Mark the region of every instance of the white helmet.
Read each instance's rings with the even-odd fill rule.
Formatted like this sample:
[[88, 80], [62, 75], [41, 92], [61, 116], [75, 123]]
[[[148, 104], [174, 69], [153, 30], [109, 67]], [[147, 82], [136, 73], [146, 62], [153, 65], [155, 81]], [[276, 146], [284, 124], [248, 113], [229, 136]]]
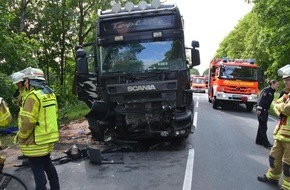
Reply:
[[288, 78], [290, 77], [290, 65], [288, 64], [278, 70], [278, 74], [280, 77], [281, 75], [283, 79]]
[[21, 72], [16, 72], [11, 75], [10, 76], [12, 80], [13, 84], [16, 84], [25, 80], [24, 79], [25, 74]]
[[40, 80], [44, 81], [45, 80], [43, 71], [42, 70], [38, 68], [33, 68], [29, 67], [25, 69], [21, 71], [21, 72], [25, 74], [24, 78], [32, 79], [36, 80]]

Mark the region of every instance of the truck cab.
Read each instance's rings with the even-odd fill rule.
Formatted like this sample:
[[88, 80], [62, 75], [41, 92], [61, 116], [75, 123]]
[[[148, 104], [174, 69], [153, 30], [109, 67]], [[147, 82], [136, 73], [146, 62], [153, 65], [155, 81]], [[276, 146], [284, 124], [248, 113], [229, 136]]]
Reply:
[[[185, 47], [184, 38], [183, 21], [177, 6], [172, 4], [162, 4], [158, 1], [153, 0], [151, 4], [147, 4], [143, 1], [137, 6], [129, 2], [123, 7], [117, 4], [113, 5], [112, 9], [104, 11], [99, 11], [98, 19], [97, 38], [94, 43], [81, 45], [76, 48], [76, 71], [75, 75], [78, 98], [86, 102], [91, 109], [86, 118], [90, 121], [94, 121], [100, 138], [105, 140], [118, 138], [130, 140], [137, 140], [147, 138], [185, 138], [194, 131], [193, 120], [193, 115], [194, 104], [190, 87], [190, 68], [200, 64], [198, 41], [192, 41], [192, 48]], [[191, 51], [191, 60], [186, 60], [186, 49]]]

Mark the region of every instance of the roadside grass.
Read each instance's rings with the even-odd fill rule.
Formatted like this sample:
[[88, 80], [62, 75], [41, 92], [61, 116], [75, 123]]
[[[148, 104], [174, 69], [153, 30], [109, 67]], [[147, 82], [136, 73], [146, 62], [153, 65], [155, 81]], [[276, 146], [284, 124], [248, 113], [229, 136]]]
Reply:
[[[66, 108], [62, 109], [59, 109], [59, 124], [60, 126], [64, 124], [66, 124], [73, 120], [77, 120], [83, 118], [88, 113], [89, 109], [85, 103], [81, 102], [80, 102], [74, 106], [70, 106]], [[13, 141], [15, 136], [16, 135], [12, 133], [10, 134], [0, 134], [1, 141], [2, 143], [2, 147], [4, 147], [13, 145]], [[14, 120], [10, 126], [17, 126], [17, 121], [15, 118]], [[0, 149], [1, 151], [1, 146]]]
[[88, 107], [84, 102], [80, 101], [79, 100], [78, 104], [77, 104], [73, 106], [69, 106], [63, 109], [60, 109], [59, 112], [59, 121], [60, 125], [69, 123], [69, 122], [73, 120], [77, 120], [82, 118], [88, 113], [90, 109]]

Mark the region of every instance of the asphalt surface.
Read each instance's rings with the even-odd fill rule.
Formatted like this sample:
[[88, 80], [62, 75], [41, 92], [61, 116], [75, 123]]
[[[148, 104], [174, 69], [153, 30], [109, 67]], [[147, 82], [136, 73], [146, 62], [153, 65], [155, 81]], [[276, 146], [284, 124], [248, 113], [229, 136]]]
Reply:
[[[111, 190], [118, 189], [122, 189], [127, 190], [132, 189], [164, 189], [164, 183], [169, 184], [169, 190], [181, 189], [180, 185], [183, 179], [179, 172], [184, 170], [183, 168], [185, 164], [184, 158], [186, 158], [189, 145], [183, 144], [172, 144], [168, 142], [163, 142], [159, 143], [154, 143], [149, 146], [130, 146], [126, 145], [116, 146], [92, 145], [89, 146], [91, 150], [87, 156], [88, 145], [84, 144], [76, 144], [82, 151], [82, 157], [74, 159], [63, 152], [72, 146], [72, 144], [57, 144], [56, 149], [52, 155], [59, 177], [62, 190], [84, 190], [107, 189]], [[26, 162], [22, 160], [15, 160], [13, 167], [10, 162], [9, 167], [5, 166], [4, 171], [17, 177], [23, 181], [27, 186], [29, 190], [35, 188], [33, 175], [28, 165], [21, 165]], [[175, 175], [178, 176], [178, 183], [174, 182], [170, 178], [176, 179]], [[15, 147], [15, 155], [22, 155]], [[172, 151], [178, 152], [173, 158]], [[179, 169], [172, 171], [172, 167]], [[96, 153], [98, 157], [91, 156]], [[156, 163], [160, 169], [156, 169]], [[151, 183], [143, 183], [148, 180]], [[122, 183], [122, 187], [117, 185]], [[140, 179], [140, 183], [136, 182]]]

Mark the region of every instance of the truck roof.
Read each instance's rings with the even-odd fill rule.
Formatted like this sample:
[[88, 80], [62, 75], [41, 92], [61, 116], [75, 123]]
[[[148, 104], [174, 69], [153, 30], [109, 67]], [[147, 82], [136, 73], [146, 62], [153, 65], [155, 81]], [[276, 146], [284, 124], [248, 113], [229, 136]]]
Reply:
[[170, 4], [160, 3], [160, 1], [158, 0], [153, 0], [151, 4], [148, 4], [144, 1], [139, 2], [139, 4], [138, 5], [134, 5], [132, 2], [127, 2], [125, 6], [126, 7], [120, 7], [122, 6], [117, 3], [114, 3], [111, 9], [103, 11], [102, 10], [98, 10], [98, 14], [99, 18], [104, 18], [111, 17], [109, 18], [116, 17], [117, 17], [125, 15], [142, 14], [147, 13], [158, 12], [163, 11], [161, 12], [168, 11], [174, 11], [178, 9], [176, 5], [177, 4]]

